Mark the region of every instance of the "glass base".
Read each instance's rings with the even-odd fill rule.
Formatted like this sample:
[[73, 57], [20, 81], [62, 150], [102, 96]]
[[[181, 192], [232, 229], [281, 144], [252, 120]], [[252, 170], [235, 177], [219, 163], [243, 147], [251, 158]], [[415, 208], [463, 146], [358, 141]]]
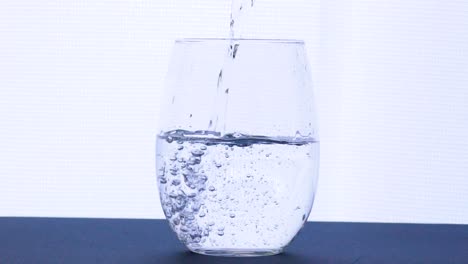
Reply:
[[282, 253], [283, 249], [284, 248], [274, 249], [215, 249], [193, 248], [189, 248], [192, 252], [200, 254], [212, 256], [233, 257], [252, 257], [269, 256], [278, 254]]

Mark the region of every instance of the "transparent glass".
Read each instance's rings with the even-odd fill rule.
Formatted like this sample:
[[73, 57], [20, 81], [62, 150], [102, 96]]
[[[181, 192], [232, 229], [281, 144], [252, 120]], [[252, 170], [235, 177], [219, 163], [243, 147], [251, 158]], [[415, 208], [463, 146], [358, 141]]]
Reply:
[[229, 256], [260, 256], [280, 253], [296, 235], [307, 219], [312, 207], [318, 178], [319, 145], [316, 114], [309, 67], [303, 41], [294, 40], [212, 39], [183, 39], [176, 41], [168, 73], [160, 120], [161, 130], [156, 143], [156, 160], [159, 191], [162, 207], [171, 227], [180, 239], [191, 251], [203, 254]]

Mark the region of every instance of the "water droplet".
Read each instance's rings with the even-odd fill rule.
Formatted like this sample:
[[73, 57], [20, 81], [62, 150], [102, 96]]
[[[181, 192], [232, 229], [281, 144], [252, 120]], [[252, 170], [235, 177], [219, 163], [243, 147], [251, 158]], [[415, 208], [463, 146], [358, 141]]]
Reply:
[[198, 194], [194, 192], [187, 195], [189, 198], [193, 198]]
[[160, 178], [160, 183], [162, 184], [166, 184], [167, 182], [166, 178]]
[[254, 175], [249, 174], [245, 177], [250, 178], [254, 177], [252, 176]]
[[271, 153], [268, 153], [264, 156], [269, 157], [271, 156]]
[[206, 150], [208, 148], [204, 145], [203, 145], [199, 148], [202, 150]]
[[199, 217], [203, 217], [201, 218], [205, 217], [206, 213], [203, 211], [202, 210], [199, 214]]
[[175, 225], [179, 225], [180, 223], [180, 222], [179, 218], [175, 218], [174, 220], [173, 218], [173, 224]]
[[209, 186], [208, 190], [211, 191], [215, 191], [216, 190], [214, 186]]
[[225, 227], [224, 229], [224, 226], [220, 226], [216, 229], [219, 231], [224, 231]]
[[235, 44], [234, 47], [233, 53], [232, 56], [233, 54], [233, 59], [237, 58], [236, 57], [236, 55], [238, 50], [239, 44]]
[[235, 218], [235, 214], [234, 213], [230, 213], [229, 217], [230, 215], [230, 218]]
[[226, 92], [224, 93], [229, 94], [229, 88], [224, 91]]
[[216, 224], [212, 221], [211, 221], [209, 222], [208, 223], [209, 226], [213, 226]]
[[229, 154], [227, 153], [225, 153], [225, 158], [229, 158]]
[[169, 135], [166, 139], [166, 140], [168, 143], [172, 143], [173, 142], [173, 138], [170, 136]]
[[185, 226], [181, 226], [180, 229], [181, 232], [188, 232], [189, 231]]
[[221, 69], [218, 76], [218, 80], [217, 87], [219, 88], [221, 83], [222, 83], [223, 74], [223, 70]]
[[298, 206], [294, 209], [296, 210], [300, 210], [301, 208], [302, 207]]
[[224, 231], [219, 231], [216, 233], [220, 236], [223, 236], [224, 235]]
[[182, 146], [178, 146], [177, 150], [181, 150], [185, 147], [181, 145]]

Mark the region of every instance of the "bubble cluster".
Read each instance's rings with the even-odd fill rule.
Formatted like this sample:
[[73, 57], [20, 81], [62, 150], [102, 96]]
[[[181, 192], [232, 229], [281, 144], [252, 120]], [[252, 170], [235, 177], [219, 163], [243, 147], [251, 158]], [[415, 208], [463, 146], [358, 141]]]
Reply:
[[[314, 164], [313, 160], [315, 146], [313, 141], [300, 143], [282, 138], [278, 139], [262, 137], [253, 137], [238, 133], [221, 137], [212, 132], [203, 131], [199, 132], [175, 131], [159, 137], [157, 144], [157, 174], [162, 207], [168, 221], [180, 240], [191, 248], [216, 248], [281, 247], [288, 243], [303, 224], [310, 211], [314, 185], [310, 163]], [[187, 133], [194, 133], [194, 137], [188, 137]], [[310, 192], [305, 196], [300, 194]]]
[[[178, 142], [179, 146], [176, 147], [176, 152], [172, 153], [169, 159], [169, 171], [171, 186], [167, 185], [168, 181], [166, 174], [166, 166], [160, 169], [159, 177], [161, 186], [164, 190], [161, 194], [161, 198], [164, 212], [166, 216], [182, 242], [189, 244], [195, 244], [200, 243], [203, 237], [209, 236], [210, 232], [210, 228], [202, 226], [196, 221], [197, 217], [203, 217], [207, 214], [203, 206], [204, 202], [204, 192], [206, 189], [206, 183], [208, 179], [201, 169], [202, 158], [205, 153], [206, 146], [202, 145], [197, 148], [193, 146], [190, 152], [190, 157], [186, 157], [183, 151], [185, 147], [182, 142]], [[172, 139], [167, 143], [172, 143]]]

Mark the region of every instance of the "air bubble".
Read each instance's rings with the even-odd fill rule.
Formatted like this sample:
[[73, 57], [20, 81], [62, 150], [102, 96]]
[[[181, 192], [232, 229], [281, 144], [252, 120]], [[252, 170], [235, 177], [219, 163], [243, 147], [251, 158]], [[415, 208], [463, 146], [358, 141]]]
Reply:
[[181, 150], [185, 147], [181, 145], [179, 146], [178, 147], [178, 148], [176, 149]]
[[165, 214], [167, 218], [171, 218], [172, 217], [172, 213], [170, 211], [166, 211]]
[[202, 163], [201, 162], [201, 158], [199, 157], [190, 157], [188, 161], [186, 162], [190, 165], [194, 165]]
[[203, 145], [199, 148], [202, 150], [206, 150], [208, 148], [204, 145]]
[[191, 152], [193, 156], [198, 157], [205, 155], [203, 154], [205, 153], [201, 150], [197, 149], [193, 150]]
[[217, 189], [213, 186], [209, 186], [208, 190], [210, 191], [214, 191]]
[[173, 138], [169, 136], [166, 138], [166, 140], [168, 143], [172, 143], [173, 142]]
[[179, 179], [175, 179], [172, 181], [172, 185], [176, 186], [180, 185], [181, 181]]
[[233, 213], [232, 212], [229, 216], [231, 217], [229, 218], [235, 218], [237, 216]]
[[192, 205], [192, 209], [194, 212], [198, 212], [199, 211], [201, 207], [201, 203], [197, 201], [195, 201]]
[[157, 176], [164, 177], [165, 173], [165, 167], [161, 168], [159, 170], [159, 175]]

